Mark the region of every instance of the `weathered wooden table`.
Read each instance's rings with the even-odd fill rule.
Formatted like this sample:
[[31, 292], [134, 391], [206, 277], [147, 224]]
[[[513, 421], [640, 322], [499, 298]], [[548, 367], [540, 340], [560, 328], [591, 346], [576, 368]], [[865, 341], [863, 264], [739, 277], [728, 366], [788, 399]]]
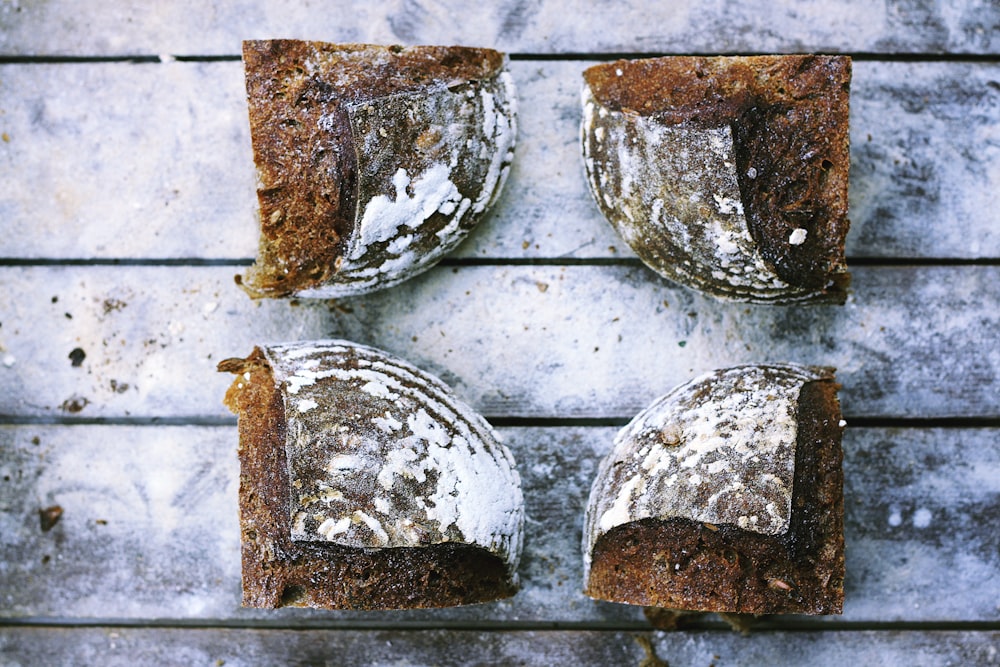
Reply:
[[[669, 665], [1000, 665], [1000, 35], [1000, 6], [993, 0], [825, 0], [821, 2], [632, 2], [411, 0], [265, 3], [259, 0], [173, 3], [0, 0], [0, 665], [556, 664], [637, 665], [647, 656], [642, 636]], [[235, 420], [220, 403], [229, 378], [214, 371], [219, 359], [248, 353], [256, 342], [339, 336], [386, 349], [440, 376], [497, 425], [519, 463], [528, 507], [521, 593], [507, 602], [400, 614], [240, 609]], [[520, 96], [520, 133], [514, 169], [494, 212], [448, 260], [427, 274], [382, 294], [334, 302], [250, 301], [232, 282], [256, 251], [256, 210], [239, 40], [280, 36], [385, 43], [463, 43], [507, 50]], [[845, 307], [770, 307], [723, 304], [671, 285], [641, 266], [601, 217], [586, 191], [578, 145], [580, 72], [590, 63], [623, 54], [837, 52], [854, 54], [850, 260], [855, 284]], [[653, 632], [640, 609], [595, 602], [581, 595], [580, 521], [590, 481], [617, 428], [655, 397], [704, 370], [738, 363], [781, 360], [834, 365], [844, 386], [847, 570], [844, 616], [769, 618], [746, 638], [709, 616], [684, 633]], [[61, 505], [59, 522], [43, 532], [38, 510]]]

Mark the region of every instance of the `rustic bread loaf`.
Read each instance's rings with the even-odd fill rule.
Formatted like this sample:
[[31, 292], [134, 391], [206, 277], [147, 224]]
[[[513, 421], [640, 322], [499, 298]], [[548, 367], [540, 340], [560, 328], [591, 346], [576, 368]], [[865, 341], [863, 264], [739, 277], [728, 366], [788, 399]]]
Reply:
[[849, 152], [848, 117], [851, 59], [838, 56], [760, 56], [752, 57], [672, 57], [605, 63], [584, 72], [582, 142], [587, 181], [600, 209], [638, 256], [651, 268], [670, 280], [721, 298], [752, 302], [844, 302], [849, 279], [843, 251], [847, 230]]
[[353, 295], [391, 286], [428, 268], [459, 243], [498, 196], [512, 161], [516, 130], [515, 90], [502, 53], [487, 49], [427, 46], [409, 48], [280, 40], [243, 42], [252, 146], [259, 179], [260, 239], [257, 261], [238, 281], [254, 297], [332, 297]]
[[597, 599], [670, 609], [755, 614], [791, 613], [832, 614], [842, 611], [844, 567], [842, 463], [841, 439], [843, 427], [832, 369], [784, 365], [734, 367], [709, 373], [677, 388], [653, 403], [618, 434], [612, 452], [602, 461], [589, 498], [584, 525], [585, 593]]
[[218, 369], [239, 375], [226, 395], [226, 403], [239, 417], [241, 476], [239, 494], [242, 547], [244, 605], [254, 607], [305, 606], [336, 609], [378, 609], [436, 607], [482, 602], [512, 596], [517, 590], [517, 566], [522, 542], [523, 502], [514, 460], [485, 420], [461, 402], [440, 380], [378, 350], [342, 341], [320, 341], [257, 347], [247, 359], [228, 359]]

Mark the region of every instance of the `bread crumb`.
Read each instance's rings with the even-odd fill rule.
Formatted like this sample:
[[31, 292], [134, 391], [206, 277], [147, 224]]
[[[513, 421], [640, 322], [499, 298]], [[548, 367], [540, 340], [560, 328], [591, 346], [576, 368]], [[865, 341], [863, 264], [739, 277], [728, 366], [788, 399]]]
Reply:
[[648, 637], [640, 635], [635, 635], [634, 638], [643, 649], [646, 655], [637, 667], [669, 667], [668, 663], [657, 656], [652, 642]]
[[63, 509], [60, 505], [56, 505], [39, 510], [40, 527], [43, 532], [47, 532], [53, 528], [59, 521], [63, 513]]
[[788, 240], [789, 244], [794, 245], [800, 245], [804, 243], [806, 239], [807, 235], [807, 230], [802, 228], [795, 228], [791, 233]]

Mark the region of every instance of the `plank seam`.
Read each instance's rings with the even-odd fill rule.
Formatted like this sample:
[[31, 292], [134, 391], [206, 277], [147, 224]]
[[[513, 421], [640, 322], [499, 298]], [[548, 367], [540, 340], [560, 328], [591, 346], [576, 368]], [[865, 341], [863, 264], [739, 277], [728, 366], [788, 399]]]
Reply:
[[0, 65], [15, 64], [23, 64], [27, 65], [38, 64], [83, 64], [106, 63], [153, 64], [163, 63], [165, 59], [157, 55], [129, 55], [95, 56], [51, 55], [16, 55], [0, 54]]
[[[0, 267], [47, 267], [70, 266], [213, 267], [220, 266], [243, 267], [253, 264], [253, 258], [32, 258], [0, 257]], [[452, 257], [443, 259], [438, 265], [444, 267], [571, 266], [615, 266], [640, 267], [643, 263], [636, 257], [512, 257], [487, 258], [477, 257]], [[952, 258], [872, 257], [860, 256], [847, 258], [848, 267], [873, 267], [1000, 266], [1000, 258]]]
[[[237, 417], [217, 416], [179, 416], [169, 417], [147, 416], [84, 417], [64, 416], [0, 414], [0, 426], [120, 426], [153, 427], [174, 426], [232, 427], [237, 426]], [[1000, 429], [1000, 417], [944, 417], [924, 418], [844, 415], [849, 428], [948, 429]], [[496, 428], [583, 428], [622, 427], [631, 420], [633, 416], [591, 417], [544, 417], [485, 415], [486, 419]]]
[[[607, 622], [513, 621], [505, 620], [470, 622], [458, 621], [361, 621], [333, 622], [322, 620], [299, 619], [276, 621], [242, 619], [238, 620], [142, 619], [25, 617], [0, 619], [0, 627], [22, 627], [60, 629], [108, 628], [131, 629], [250, 630], [293, 631], [329, 630], [379, 632], [417, 632], [431, 630], [467, 632], [563, 632], [567, 631], [606, 632], [651, 632], [657, 630], [643, 621]], [[766, 619], [753, 626], [751, 634], [826, 632], [1000, 632], [1000, 621], [895, 621], [881, 622]], [[683, 631], [734, 632], [726, 623], [714, 620], [697, 620], [684, 625]]]
[[6, 266], [11, 267], [34, 266], [42, 267], [51, 266], [169, 266], [173, 267], [232, 266], [239, 267], [252, 265], [253, 259], [249, 258], [134, 258], [67, 258], [63, 259], [0, 257], [0, 267]]
[[90, 426], [153, 427], [176, 426], [217, 427], [234, 427], [238, 424], [236, 417], [218, 416], [138, 417], [90, 417], [6, 415], [0, 414], [0, 426]]
[[[522, 52], [507, 52], [511, 61], [611, 61], [623, 59], [639, 59], [669, 56], [753, 56], [777, 54], [818, 53], [834, 55], [846, 55], [857, 61], [910, 62], [918, 63], [939, 62], [1000, 63], [1000, 53], [955, 53], [933, 52], [894, 53], [865, 51], [851, 52], [829, 51], [820, 49], [809, 51], [766, 51], [686, 52], [682, 53], [655, 51], [651, 52], [610, 52], [596, 53], [574, 52], [552, 53]], [[181, 62], [237, 62], [243, 60], [240, 54], [173, 54], [165, 55], [143, 54], [103, 55], [36, 54], [0, 54], [0, 64], [72, 64], [105, 63], [157, 64], [174, 61]]]

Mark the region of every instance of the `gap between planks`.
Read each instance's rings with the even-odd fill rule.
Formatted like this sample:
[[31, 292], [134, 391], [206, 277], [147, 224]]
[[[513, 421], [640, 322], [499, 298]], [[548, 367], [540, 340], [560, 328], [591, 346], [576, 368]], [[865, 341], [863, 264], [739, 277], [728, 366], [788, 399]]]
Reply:
[[[238, 54], [199, 55], [195, 54], [92, 56], [54, 55], [0, 55], [0, 64], [67, 64], [104, 63], [159, 64], [171, 62], [227, 62], [242, 61], [242, 56]], [[513, 61], [561, 62], [592, 61], [601, 62], [628, 59], [641, 59], [672, 56], [708, 56], [745, 57], [775, 55], [775, 51], [696, 52], [684, 53], [654, 51], [650, 52], [616, 52], [596, 53], [574, 52], [555, 53], [507, 52], [508, 57]], [[876, 61], [889, 62], [950, 62], [991, 63], [1000, 62], [1000, 54], [954, 53], [904, 53], [852, 52], [818, 50], [800, 53], [812, 53], [848, 56], [857, 61], [868, 62]], [[780, 54], [794, 55], [796, 51], [784, 51]]]
[[[522, 631], [545, 632], [580, 631], [595, 632], [650, 632], [658, 630], [645, 621], [630, 622], [551, 622], [502, 620], [478, 622], [439, 620], [433, 621], [382, 621], [315, 619], [278, 620], [274, 621], [255, 619], [136, 619], [102, 618], [17, 617], [0, 619], [0, 627], [69, 628], [203, 629], [292, 630], [318, 630], [418, 632], [429, 630], [441, 630], [471, 632], [517, 632]], [[885, 632], [1000, 632], [1000, 621], [844, 622], [833, 620], [812, 620], [805, 617], [787, 619], [775, 618], [763, 619], [753, 626], [749, 634], [758, 635], [777, 632], [786, 633], [827, 633], [868, 631]], [[687, 622], [678, 632], [721, 632], [727, 634], [735, 631], [713, 613], [707, 613], [706, 618]]]
[[[155, 427], [179, 426], [218, 427], [236, 427], [237, 417], [202, 415], [163, 417], [155, 416], [101, 417], [45, 416], [0, 414], [0, 426], [100, 426]], [[884, 428], [923, 430], [930, 429], [983, 429], [1000, 428], [1000, 418], [988, 417], [951, 417], [929, 418], [885, 417], [857, 417], [847, 414], [842, 417], [853, 429]], [[530, 417], [483, 415], [491, 425], [498, 428], [584, 428], [623, 427], [631, 420], [631, 416], [589, 418], [581, 417]]]
[[[165, 266], [188, 267], [229, 266], [238, 267], [249, 266], [255, 262], [253, 258], [66, 258], [51, 259], [34, 258], [0, 257], [0, 267], [43, 266]], [[635, 257], [525, 257], [521, 258], [507, 257], [488, 258], [480, 257], [446, 257], [437, 264], [443, 267], [514, 266], [614, 266], [641, 267], [643, 262]], [[893, 257], [847, 257], [848, 268], [855, 266], [878, 267], [969, 266], [1000, 266], [1000, 257], [975, 258]]]

